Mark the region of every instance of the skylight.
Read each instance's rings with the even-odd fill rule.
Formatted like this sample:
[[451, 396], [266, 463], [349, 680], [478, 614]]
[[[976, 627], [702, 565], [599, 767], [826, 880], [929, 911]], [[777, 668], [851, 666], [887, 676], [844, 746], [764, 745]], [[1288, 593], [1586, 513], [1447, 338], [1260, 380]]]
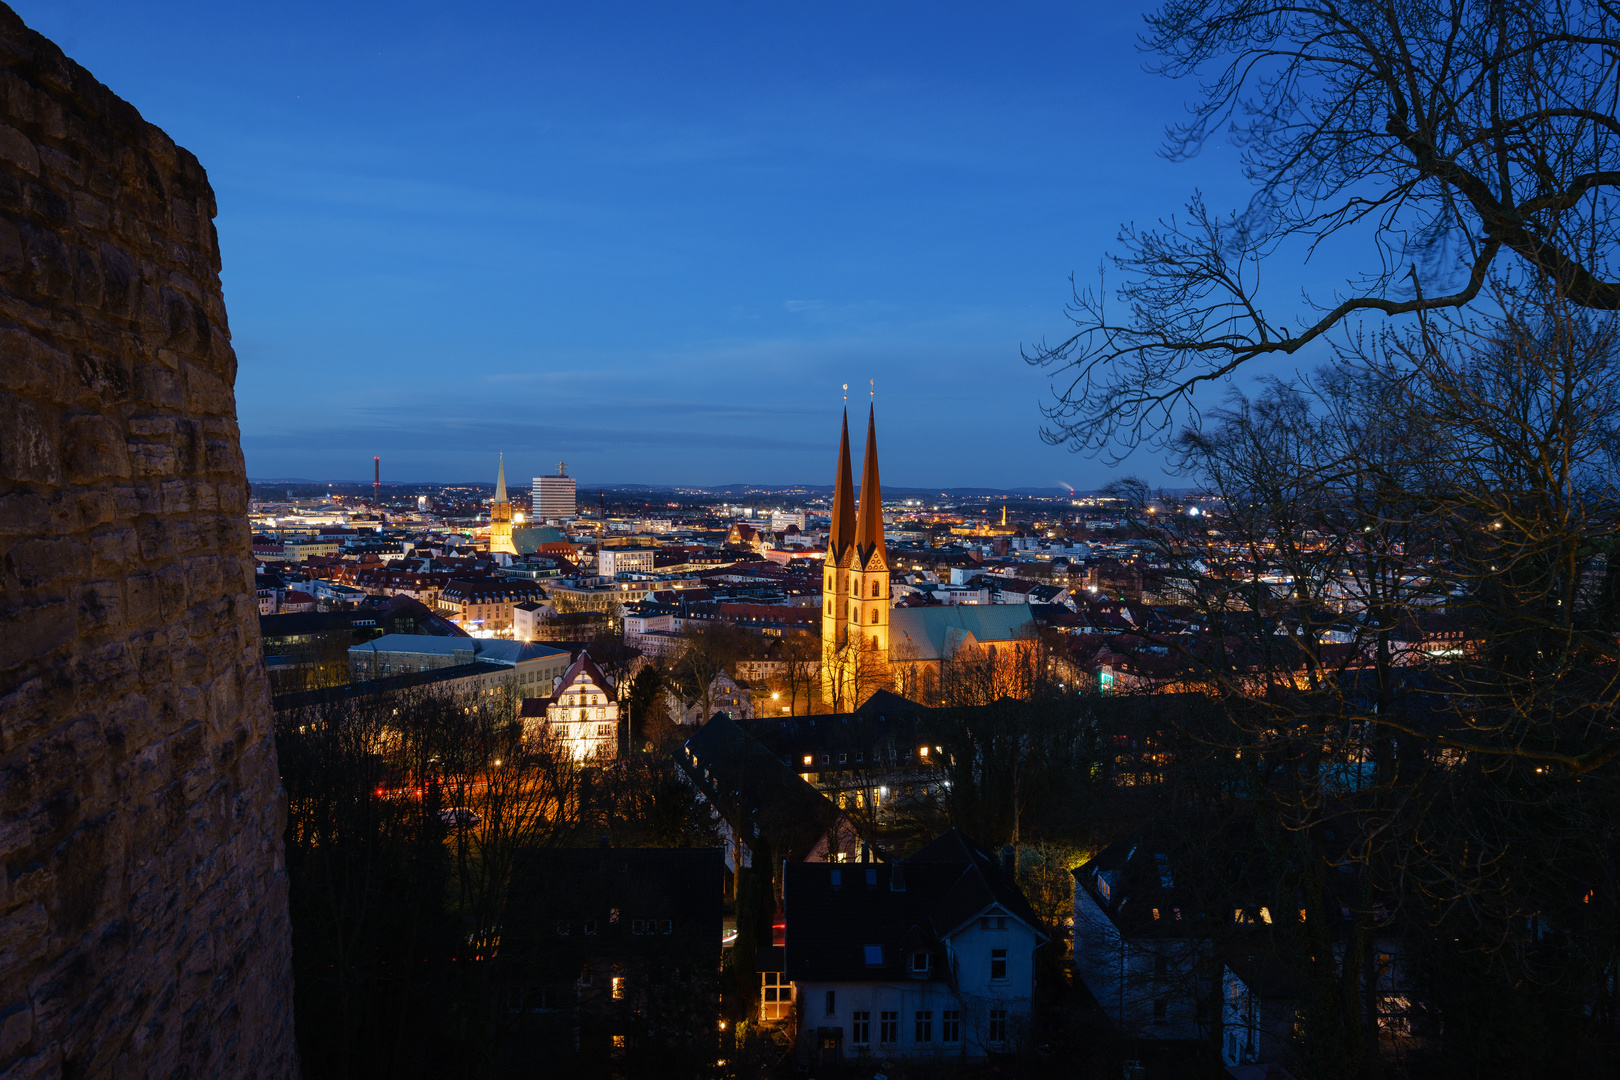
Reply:
[[864, 947], [865, 960], [866, 966], [882, 966], [883, 962], [883, 951], [881, 945], [868, 945]]

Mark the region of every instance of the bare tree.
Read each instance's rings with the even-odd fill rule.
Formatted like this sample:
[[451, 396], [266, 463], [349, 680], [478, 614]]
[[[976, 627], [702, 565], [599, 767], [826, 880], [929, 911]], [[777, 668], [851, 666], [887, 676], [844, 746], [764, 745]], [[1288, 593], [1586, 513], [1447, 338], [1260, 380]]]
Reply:
[[[1149, 229], [1126, 228], [1111, 262], [1122, 281], [1076, 290], [1069, 313], [1077, 332], [1066, 340], [1025, 350], [1027, 361], [1054, 369], [1056, 401], [1046, 409], [1048, 441], [1092, 452], [1170, 434], [1203, 383], [1224, 379], [1258, 356], [1289, 355], [1370, 313], [1403, 316], [1478, 306], [1490, 278], [1543, 281], [1571, 305], [1594, 310], [1620, 309], [1620, 283], [1614, 281], [1615, 189], [1620, 183], [1620, 123], [1614, 116], [1620, 11], [1604, 0], [1542, 5], [1450, 0], [1431, 4], [1169, 0], [1148, 18], [1145, 43], [1162, 75], [1200, 79], [1191, 119], [1168, 129], [1165, 154], [1190, 159], [1213, 137], [1235, 146], [1254, 193], [1246, 207], [1223, 216], [1195, 196], [1184, 213]], [[1260, 269], [1302, 262], [1328, 242], [1366, 252], [1334, 299], [1313, 305], [1297, 326], [1268, 306]]]

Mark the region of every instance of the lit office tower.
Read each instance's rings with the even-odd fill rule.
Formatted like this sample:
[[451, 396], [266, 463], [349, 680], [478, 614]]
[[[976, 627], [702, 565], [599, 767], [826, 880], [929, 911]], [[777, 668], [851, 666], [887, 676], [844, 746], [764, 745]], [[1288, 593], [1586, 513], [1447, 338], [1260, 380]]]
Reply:
[[533, 517], [541, 521], [556, 519], [573, 518], [577, 515], [575, 479], [567, 475], [565, 463], [559, 461], [557, 474], [533, 478]]

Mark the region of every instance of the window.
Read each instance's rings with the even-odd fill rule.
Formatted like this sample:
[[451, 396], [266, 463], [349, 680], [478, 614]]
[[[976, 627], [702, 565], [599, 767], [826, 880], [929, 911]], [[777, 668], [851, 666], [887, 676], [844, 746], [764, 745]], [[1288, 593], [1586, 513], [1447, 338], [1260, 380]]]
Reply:
[[864, 752], [858, 751], [855, 754], [855, 759], [856, 763], [864, 763]]
[[821, 754], [821, 764], [826, 765], [830, 764], [831, 759], [829, 754]]
[[877, 870], [873, 868], [866, 869], [866, 885], [874, 888], [877, 884]]
[[926, 952], [920, 951], [913, 954], [912, 959], [912, 970], [915, 974], [922, 975], [926, 975], [930, 968], [930, 955]]
[[874, 598], [880, 596], [880, 586], [878, 582], [873, 582], [871, 594]]
[[803, 756], [803, 765], [808, 766], [813, 765], [813, 755], [808, 754]]
[[915, 1015], [915, 1022], [914, 1039], [916, 1043], [923, 1044], [932, 1042], [932, 1025], [933, 1015], [932, 1011], [917, 1011]]
[[610, 909], [610, 913], [609, 922], [615, 924], [619, 922], [619, 909], [615, 907]]
[[988, 1034], [987, 1041], [993, 1045], [1000, 1045], [1006, 1043], [1007, 1031], [1007, 1009], [990, 1009], [989, 1013]]
[[961, 1010], [945, 1010], [942, 1014], [941, 1035], [942, 1041], [946, 1043], [959, 1043], [961, 1039]]
[[633, 935], [645, 935], [647, 932], [647, 924], [645, 920], [640, 919], [632, 920], [631, 931]]
[[661, 932], [666, 935], [672, 934], [673, 928], [673, 921], [669, 919], [662, 920]]
[[882, 966], [883, 962], [883, 950], [881, 945], [866, 945], [864, 949], [865, 964], [868, 966]]
[[621, 976], [616, 976], [612, 978], [611, 991], [613, 999], [618, 1000], [623, 999], [625, 995], [625, 979]]
[[873, 610], [871, 613], [871, 618], [870, 622], [875, 625], [879, 620], [879, 615], [877, 610]]
[[828, 990], [825, 994], [825, 1004], [824, 1015], [830, 1017], [836, 1015], [836, 991]]
[[597, 926], [595, 920], [587, 920], [583, 925], [584, 933], [588, 936], [595, 935]]
[[836, 888], [841, 886], [841, 870], [834, 868], [830, 873], [830, 885]]
[[980, 920], [980, 930], [1005, 930], [1007, 927], [1007, 919], [1004, 915], [997, 917], [982, 917]]
[[852, 1032], [852, 1044], [859, 1046], [866, 1046], [870, 1044], [870, 1011], [858, 1011], [853, 1013]]
[[893, 1044], [898, 1042], [898, 1011], [882, 1011], [880, 1015], [880, 1042], [884, 1044]]
[[785, 1019], [791, 1014], [794, 990], [792, 984], [782, 972], [761, 972], [761, 1008], [760, 1019], [767, 1022]]
[[848, 757], [847, 752], [839, 752], [839, 763], [843, 764], [847, 763]]
[[1007, 949], [992, 949], [990, 959], [990, 977], [992, 981], [1005, 981], [1007, 977]]

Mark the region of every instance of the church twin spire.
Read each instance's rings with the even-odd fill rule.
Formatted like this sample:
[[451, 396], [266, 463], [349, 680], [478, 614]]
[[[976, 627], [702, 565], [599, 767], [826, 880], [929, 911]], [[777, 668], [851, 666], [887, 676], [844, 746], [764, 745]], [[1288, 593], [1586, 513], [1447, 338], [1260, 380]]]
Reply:
[[886, 564], [881, 493], [875, 431], [875, 408], [871, 408], [869, 418], [858, 512], [853, 487], [847, 416], [845, 410], [834, 490], [828, 552], [829, 565], [865, 569], [873, 564], [874, 554], [878, 556], [880, 565]]

